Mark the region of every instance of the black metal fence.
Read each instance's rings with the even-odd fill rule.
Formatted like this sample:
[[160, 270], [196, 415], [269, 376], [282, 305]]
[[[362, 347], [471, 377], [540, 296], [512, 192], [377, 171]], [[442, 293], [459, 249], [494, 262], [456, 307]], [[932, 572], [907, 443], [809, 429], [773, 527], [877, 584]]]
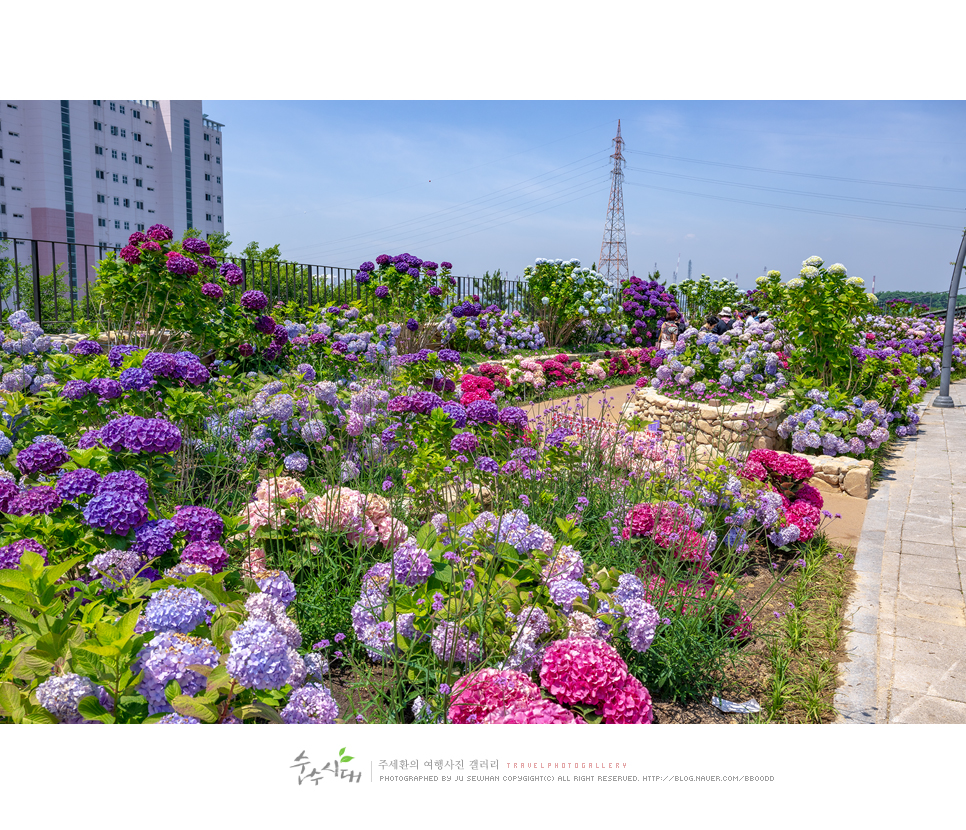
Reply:
[[[122, 247], [6, 237], [0, 239], [0, 308], [5, 316], [18, 309], [26, 310], [48, 333], [60, 333], [74, 330], [82, 324], [98, 321], [98, 307], [93, 291], [97, 278], [97, 266], [105, 258], [116, 254]], [[281, 261], [227, 257], [217, 259], [238, 264], [246, 277], [241, 290], [261, 289], [272, 302], [294, 302], [300, 306], [344, 304], [363, 300], [362, 288], [355, 282], [356, 269]], [[485, 305], [495, 304], [506, 310], [528, 312], [523, 282], [492, 277], [454, 276], [456, 302], [474, 298]]]

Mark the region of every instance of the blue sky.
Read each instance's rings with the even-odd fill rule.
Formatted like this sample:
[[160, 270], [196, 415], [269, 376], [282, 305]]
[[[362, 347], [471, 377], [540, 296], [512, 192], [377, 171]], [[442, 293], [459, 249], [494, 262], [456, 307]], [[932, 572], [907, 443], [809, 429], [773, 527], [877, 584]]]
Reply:
[[805, 258], [816, 253], [885, 290], [946, 290], [966, 219], [966, 156], [961, 152], [966, 128], [966, 102], [926, 101], [253, 101], [204, 99], [207, 115], [224, 124], [225, 218], [236, 251], [254, 239], [263, 246], [279, 243], [286, 258], [317, 264], [354, 266], [381, 253], [411, 253], [426, 259], [452, 261], [456, 273], [476, 275], [499, 268], [515, 277], [537, 257], [577, 257], [587, 265], [599, 258], [609, 196], [612, 141], [620, 117], [627, 161], [623, 189], [629, 265], [641, 277], [656, 266], [670, 279], [680, 254], [680, 280], [692, 261], [693, 273], [735, 279], [748, 288], [767, 266], [792, 277]]

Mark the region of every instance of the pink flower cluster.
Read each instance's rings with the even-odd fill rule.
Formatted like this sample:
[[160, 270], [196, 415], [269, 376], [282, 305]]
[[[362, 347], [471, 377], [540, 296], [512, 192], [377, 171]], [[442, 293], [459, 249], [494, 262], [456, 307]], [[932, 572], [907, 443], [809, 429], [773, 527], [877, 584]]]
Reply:
[[495, 390], [495, 383], [491, 378], [467, 374], [462, 377], [460, 381], [461, 395], [460, 402], [464, 407], [475, 401], [480, 400], [492, 401], [491, 393]]
[[402, 522], [391, 517], [389, 502], [382, 497], [343, 487], [331, 489], [305, 502], [306, 491], [298, 481], [288, 477], [280, 476], [260, 481], [254, 500], [246, 506], [241, 517], [249, 523], [248, 536], [253, 537], [263, 527], [276, 529], [289, 524], [285, 509], [294, 508], [297, 517], [327, 531], [345, 533], [350, 545], [360, 542], [369, 548], [380, 542], [391, 549], [402, 543], [409, 535], [408, 527]]
[[552, 642], [545, 652], [540, 672], [541, 684], [562, 704], [586, 704], [596, 706], [605, 723], [650, 723], [654, 720], [650, 696], [645, 687], [629, 674], [626, 664], [614, 647], [600, 640], [585, 638], [570, 638]]
[[769, 479], [774, 480], [807, 481], [814, 473], [814, 469], [811, 463], [805, 458], [791, 454], [767, 449], [754, 449], [748, 454], [747, 462], [760, 464], [765, 470]]
[[786, 521], [799, 529], [798, 541], [807, 541], [812, 538], [821, 522], [822, 496], [816, 488], [807, 483], [814, 473], [813, 465], [805, 458], [791, 454], [764, 449], [755, 449], [749, 454], [740, 474], [747, 479], [771, 483], [773, 487], [782, 497]]
[[639, 538], [650, 538], [659, 546], [670, 551], [680, 560], [701, 563], [709, 562], [711, 557], [707, 539], [693, 528], [693, 523], [690, 515], [684, 506], [672, 501], [654, 503], [644, 503], [634, 506], [626, 515], [622, 535], [622, 539]]
[[485, 717], [493, 713], [501, 713], [519, 704], [542, 699], [538, 688], [525, 673], [511, 669], [499, 670], [492, 668], [486, 668], [460, 678], [454, 685], [448, 716], [451, 723], [482, 723]]

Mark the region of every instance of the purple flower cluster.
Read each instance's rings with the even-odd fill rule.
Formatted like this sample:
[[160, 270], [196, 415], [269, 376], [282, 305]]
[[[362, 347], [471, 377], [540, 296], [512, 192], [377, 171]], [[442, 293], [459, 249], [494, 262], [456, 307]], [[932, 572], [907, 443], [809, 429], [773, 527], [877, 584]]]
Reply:
[[156, 559], [172, 550], [174, 537], [178, 530], [173, 521], [165, 519], [147, 521], [135, 530], [135, 540], [130, 550], [136, 552], [144, 561]]
[[231, 286], [237, 286], [242, 284], [244, 280], [244, 271], [237, 265], [230, 262], [226, 262], [221, 265], [219, 269], [220, 275], [224, 278], [226, 283]]
[[205, 688], [206, 680], [204, 676], [188, 667], [194, 665], [202, 665], [214, 668], [218, 663], [218, 651], [210, 640], [168, 630], [155, 636], [139, 654], [134, 669], [144, 672], [138, 690], [147, 700], [150, 714], [173, 711], [165, 696], [165, 686], [172, 681], [177, 681], [183, 694], [193, 696]]
[[203, 565], [211, 569], [212, 574], [220, 572], [228, 562], [228, 554], [222, 546], [216, 542], [207, 542], [195, 541], [187, 544], [181, 553], [181, 561], [186, 563]]
[[292, 652], [283, 634], [273, 625], [262, 619], [250, 618], [230, 635], [231, 645], [226, 666], [229, 675], [247, 688], [264, 689], [277, 689], [285, 685], [294, 668], [291, 657]]
[[176, 531], [184, 534], [188, 542], [201, 541], [206, 542], [219, 541], [224, 533], [224, 522], [218, 513], [208, 508], [197, 506], [181, 506], [176, 509], [171, 521]]
[[103, 348], [98, 342], [89, 340], [82, 340], [71, 349], [71, 354], [78, 356], [90, 356], [103, 354]]
[[199, 270], [198, 264], [193, 260], [180, 254], [169, 254], [166, 259], [166, 268], [170, 273], [185, 276], [194, 276], [198, 274]]
[[173, 631], [186, 634], [201, 625], [209, 623], [215, 606], [199, 592], [192, 588], [169, 587], [154, 594], [144, 608], [144, 622], [147, 630], [160, 632]]
[[175, 424], [162, 419], [125, 415], [107, 423], [100, 431], [99, 440], [102, 445], [114, 452], [127, 451], [133, 453], [168, 453], [177, 451], [181, 447], [182, 439], [181, 432]]
[[98, 528], [111, 535], [124, 536], [148, 520], [148, 510], [146, 504], [134, 494], [126, 492], [110, 491], [93, 497], [84, 508], [83, 515], [85, 523], [92, 527]]
[[680, 311], [674, 299], [664, 286], [655, 281], [648, 281], [632, 276], [623, 286], [621, 294], [624, 299], [622, 306], [626, 321], [631, 328], [631, 335], [641, 339], [634, 342], [650, 345], [654, 343], [659, 329], [664, 320], [669, 309]]
[[70, 460], [67, 451], [61, 446], [50, 441], [40, 441], [25, 448], [18, 453], [16, 460], [16, 466], [23, 475], [30, 476], [40, 473], [53, 473]]
[[168, 241], [173, 239], [173, 231], [169, 228], [162, 224], [156, 224], [147, 229], [147, 238], [158, 241]]
[[246, 309], [252, 311], [262, 311], [268, 304], [268, 298], [263, 292], [256, 290], [249, 290], [242, 294], [240, 300], [242, 306]]
[[57, 718], [60, 723], [96, 723], [96, 721], [87, 721], [79, 714], [78, 705], [82, 699], [93, 695], [103, 707], [109, 711], [113, 711], [114, 703], [107, 691], [101, 686], [94, 684], [89, 678], [73, 673], [52, 676], [39, 685], [35, 691], [38, 703]]
[[204, 240], [197, 238], [187, 238], [182, 243], [182, 249], [187, 252], [202, 255], [210, 255], [210, 248], [208, 243]]
[[338, 706], [328, 689], [320, 684], [309, 684], [297, 690], [290, 696], [288, 703], [280, 712], [282, 719], [289, 724], [334, 724], [338, 715]]
[[81, 468], [64, 472], [55, 483], [55, 488], [59, 496], [65, 501], [74, 501], [84, 495], [95, 495], [101, 482], [101, 476], [96, 471], [85, 468]]
[[407, 540], [396, 549], [393, 555], [393, 567], [396, 582], [412, 587], [425, 583], [433, 573], [433, 565], [429, 558], [427, 551], [423, 549], [414, 541]]
[[23, 539], [0, 548], [0, 569], [16, 569], [19, 565], [21, 559], [24, 553], [29, 551], [37, 554], [41, 556], [46, 564], [48, 552], [44, 546], [32, 539]]

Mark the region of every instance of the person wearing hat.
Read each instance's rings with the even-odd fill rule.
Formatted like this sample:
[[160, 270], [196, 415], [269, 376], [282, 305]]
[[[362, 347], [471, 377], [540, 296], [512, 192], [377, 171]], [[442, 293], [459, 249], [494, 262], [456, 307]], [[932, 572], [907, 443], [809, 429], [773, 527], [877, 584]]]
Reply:
[[712, 331], [716, 334], [722, 335], [732, 328], [732, 309], [728, 306], [724, 306], [718, 314], [719, 320]]

